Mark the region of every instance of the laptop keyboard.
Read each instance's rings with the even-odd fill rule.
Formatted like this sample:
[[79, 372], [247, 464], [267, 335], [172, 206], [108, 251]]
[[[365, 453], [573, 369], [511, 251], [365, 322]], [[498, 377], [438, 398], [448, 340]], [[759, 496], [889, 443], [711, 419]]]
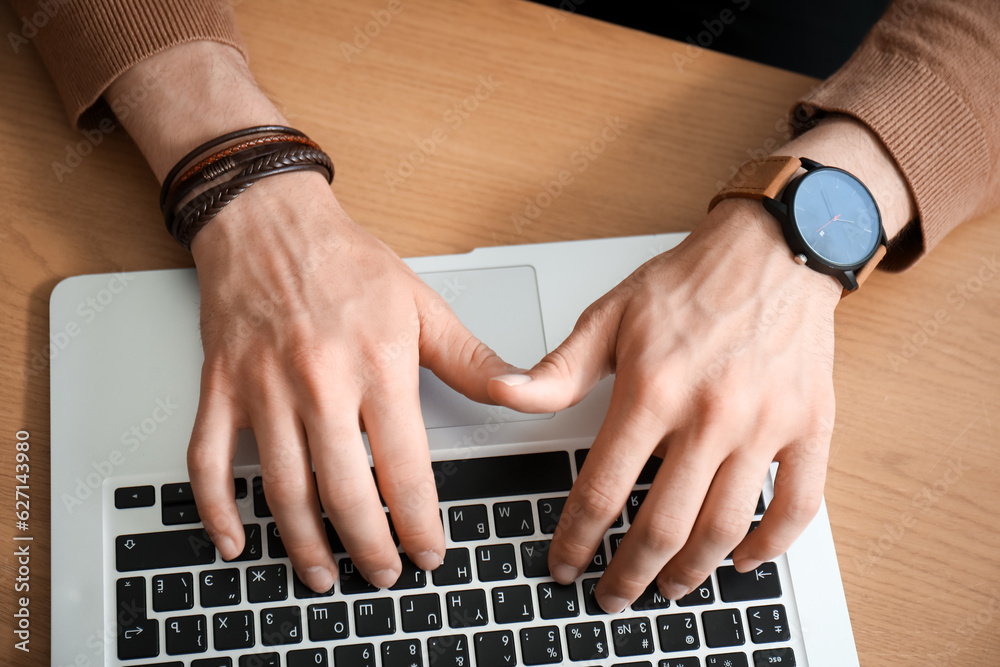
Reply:
[[[650, 458], [627, 502], [583, 576], [570, 586], [559, 585], [548, 576], [548, 548], [572, 482], [588, 451], [581, 449], [433, 462], [448, 549], [443, 566], [432, 572], [421, 571], [401, 553], [403, 572], [392, 589], [376, 589], [359, 576], [328, 519], [324, 519], [327, 536], [338, 561], [339, 577], [332, 591], [319, 595], [306, 587], [293, 572], [263, 493], [259, 468], [236, 469], [235, 497], [245, 526], [246, 548], [236, 560], [223, 562], [201, 526], [189, 483], [177, 480], [116, 480], [111, 518], [113, 589], [108, 591], [109, 623], [118, 627], [116, 646], [109, 646], [109, 664], [191, 667], [488, 667], [565, 664], [635, 667], [794, 667], [802, 646], [793, 599], [786, 592], [787, 564], [784, 557], [741, 575], [727, 559], [698, 589], [676, 602], [667, 601], [652, 584], [630, 608], [612, 617], [597, 606], [594, 588], [642, 503], [660, 462]], [[757, 520], [764, 509], [763, 494], [757, 505]]]

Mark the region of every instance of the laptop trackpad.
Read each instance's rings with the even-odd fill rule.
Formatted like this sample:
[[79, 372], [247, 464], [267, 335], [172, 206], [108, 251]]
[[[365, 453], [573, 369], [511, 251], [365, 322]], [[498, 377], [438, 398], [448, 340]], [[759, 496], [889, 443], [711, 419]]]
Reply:
[[[428, 273], [420, 273], [421, 278], [443, 297], [468, 329], [509, 363], [528, 369], [539, 361], [546, 353], [536, 276], [532, 266], [510, 267]], [[475, 402], [454, 391], [425, 368], [421, 368], [419, 377], [421, 406], [426, 429], [435, 428], [480, 425], [500, 422], [548, 419], [551, 414], [531, 415]]]

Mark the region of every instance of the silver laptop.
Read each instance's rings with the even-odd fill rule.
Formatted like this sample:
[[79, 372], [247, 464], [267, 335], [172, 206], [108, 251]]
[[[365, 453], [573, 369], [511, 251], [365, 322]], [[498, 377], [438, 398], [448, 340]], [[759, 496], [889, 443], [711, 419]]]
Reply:
[[[588, 571], [573, 586], [559, 586], [547, 575], [546, 550], [560, 509], [606, 412], [612, 379], [603, 382], [577, 406], [553, 415], [527, 415], [470, 402], [421, 370], [421, 401], [436, 473], [448, 551], [445, 566], [431, 574], [409, 566], [392, 590], [376, 590], [358, 576], [346, 554], [338, 553], [340, 576], [331, 594], [317, 595], [295, 578], [261, 489], [258, 460], [252, 434], [242, 433], [234, 468], [237, 500], [248, 542], [239, 560], [224, 563], [203, 533], [187, 482], [185, 453], [197, 405], [202, 354], [198, 326], [199, 294], [193, 269], [74, 277], [60, 283], [51, 296], [51, 334], [67, 340], [51, 363], [52, 658], [55, 665], [168, 665], [190, 667], [334, 666], [339, 667], [482, 667], [553, 664], [664, 667], [847, 667], [858, 661], [825, 506], [787, 555], [742, 576], [726, 561], [689, 597], [670, 603], [650, 588], [630, 609], [611, 617], [596, 606], [592, 590], [645, 495], [657, 460], [652, 459]], [[677, 244], [684, 235], [665, 235], [478, 249], [468, 254], [410, 259], [408, 263], [448, 301], [468, 328], [510, 362], [528, 368], [567, 336], [582, 310], [647, 259]], [[773, 470], [762, 492], [758, 515], [771, 499]], [[327, 532], [335, 552], [343, 551], [331, 526]]]

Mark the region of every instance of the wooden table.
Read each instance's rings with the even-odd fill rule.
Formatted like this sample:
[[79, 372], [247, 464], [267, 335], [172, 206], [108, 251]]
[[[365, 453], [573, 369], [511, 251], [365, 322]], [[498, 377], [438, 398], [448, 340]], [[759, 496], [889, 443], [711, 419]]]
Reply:
[[[717, 184], [753, 151], [774, 146], [787, 108], [814, 80], [520, 1], [408, 2], [384, 26], [372, 22], [387, 0], [327, 2], [248, 0], [234, 3], [252, 56], [252, 69], [289, 118], [331, 152], [338, 167], [336, 193], [349, 213], [403, 256], [461, 252], [479, 246], [688, 230], [698, 222]], [[913, 269], [901, 275], [879, 274], [838, 309], [836, 383], [839, 408], [826, 494], [859, 651], [865, 665], [1000, 663], [1000, 445], [1000, 279], [992, 265], [1000, 248], [1000, 212], [963, 225]], [[0, 134], [5, 153], [0, 161], [2, 289], [0, 293], [0, 490], [2, 559], [0, 655], [13, 655], [14, 534], [34, 536], [30, 576], [32, 638], [31, 664], [48, 663], [48, 296], [58, 280], [75, 274], [189, 266], [192, 260], [164, 232], [156, 205], [157, 184], [136, 149], [121, 132], [88, 137], [70, 128], [40, 59], [31, 46], [15, 54], [6, 45], [0, 49]], [[548, 205], [527, 216], [527, 205], [615, 118], [622, 129]], [[18, 532], [13, 517], [15, 433], [31, 432], [30, 530]], [[53, 166], [73, 152], [87, 155], [59, 179]], [[20, 28], [10, 9], [0, 7], [0, 35]], [[288, 16], [275, 21], [275, 5]]]

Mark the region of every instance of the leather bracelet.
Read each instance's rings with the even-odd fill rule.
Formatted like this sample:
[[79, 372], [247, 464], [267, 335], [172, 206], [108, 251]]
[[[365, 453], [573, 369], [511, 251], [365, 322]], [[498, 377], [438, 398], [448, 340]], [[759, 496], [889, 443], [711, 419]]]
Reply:
[[234, 177], [199, 194], [183, 205], [176, 215], [165, 216], [165, 221], [172, 236], [188, 250], [195, 235], [227, 205], [260, 179], [279, 174], [307, 170], [318, 171], [326, 175], [329, 183], [333, 177], [333, 166], [328, 156], [321, 150], [304, 147], [288, 148], [260, 157]]
[[[262, 178], [292, 171], [314, 170], [324, 174], [330, 183], [334, 178], [334, 168], [329, 156], [302, 132], [282, 126], [258, 126], [229, 133], [205, 143], [190, 152], [174, 166], [164, 181], [160, 194], [160, 202], [165, 224], [171, 235], [188, 251], [195, 235], [229, 203]], [[205, 153], [228, 143], [227, 147], [206, 158]], [[241, 142], [237, 141], [254, 135], [259, 135]]]

